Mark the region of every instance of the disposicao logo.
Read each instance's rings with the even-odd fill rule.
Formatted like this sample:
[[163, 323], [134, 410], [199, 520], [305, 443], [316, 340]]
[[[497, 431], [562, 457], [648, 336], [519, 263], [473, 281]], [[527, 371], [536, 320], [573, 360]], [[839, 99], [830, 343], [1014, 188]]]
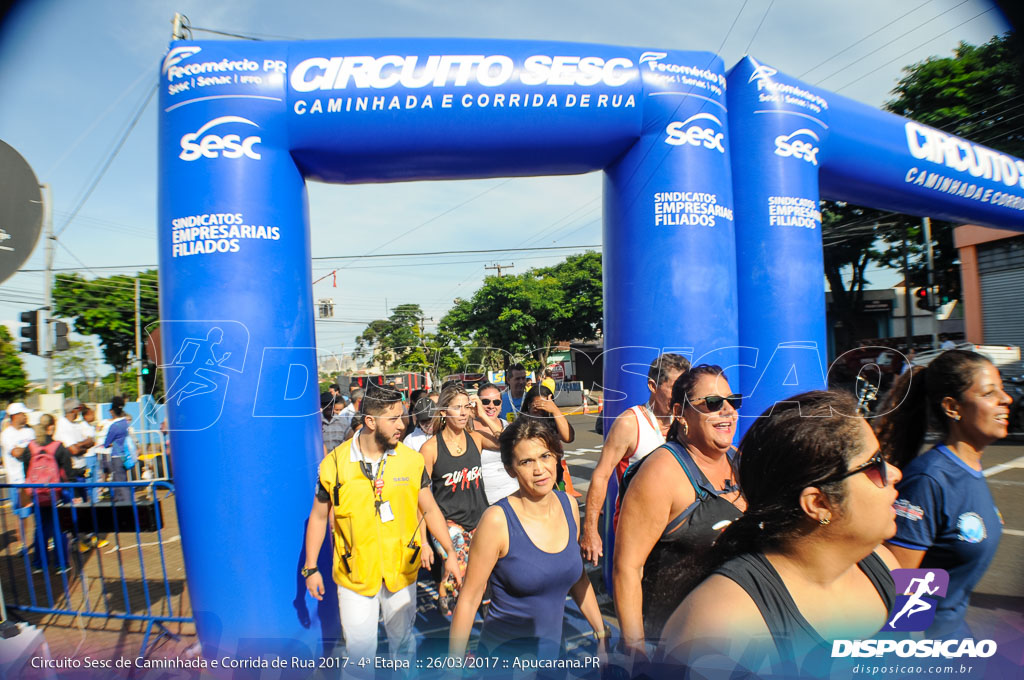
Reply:
[[[928, 628], [934, 620], [938, 600], [946, 595], [949, 583], [948, 573], [941, 569], [895, 569], [891, 571], [897, 596], [893, 611], [882, 631], [922, 631]], [[938, 640], [926, 639], [834, 640], [831, 652], [831, 657], [879, 657], [888, 653], [893, 653], [900, 657], [935, 658], [979, 657], [984, 658], [993, 656], [998, 649], [994, 640], [977, 640], [969, 638]]]
[[894, 613], [883, 629], [889, 631], [922, 631], [928, 628], [934, 620], [938, 599], [946, 595], [949, 582], [948, 572], [941, 569], [894, 569], [892, 575], [897, 596]]

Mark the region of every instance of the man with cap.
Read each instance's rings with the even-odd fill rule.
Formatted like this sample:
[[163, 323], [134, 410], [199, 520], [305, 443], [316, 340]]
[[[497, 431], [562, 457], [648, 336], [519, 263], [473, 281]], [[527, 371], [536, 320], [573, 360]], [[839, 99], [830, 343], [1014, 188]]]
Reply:
[[64, 400], [64, 416], [58, 419], [53, 439], [62, 443], [72, 456], [72, 466], [77, 469], [82, 469], [86, 468], [85, 453], [95, 445], [91, 426], [80, 419], [80, 415], [84, 408], [82, 402], [76, 398], [72, 397]]
[[435, 401], [425, 396], [418, 399], [414, 405], [412, 414], [416, 427], [402, 442], [418, 452], [423, 444], [432, 437], [431, 421], [437, 411]]
[[[28, 417], [29, 411], [23, 403], [16, 402], [9, 405], [6, 412], [12, 423], [0, 435], [0, 447], [7, 484], [19, 484], [25, 482], [26, 472], [25, 462], [28, 444], [36, 437], [32, 428], [28, 424]], [[25, 518], [31, 513], [31, 507], [21, 507], [19, 489], [10, 488], [10, 497], [13, 510], [18, 517]], [[20, 539], [24, 544], [24, 538], [21, 534], [21, 522], [16, 523]]]

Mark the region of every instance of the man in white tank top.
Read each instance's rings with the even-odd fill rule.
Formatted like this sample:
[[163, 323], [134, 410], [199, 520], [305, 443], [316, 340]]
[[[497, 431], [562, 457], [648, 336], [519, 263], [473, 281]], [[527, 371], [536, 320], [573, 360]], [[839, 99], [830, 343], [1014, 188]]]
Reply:
[[617, 416], [605, 441], [600, 458], [593, 472], [587, 494], [585, 515], [580, 543], [584, 559], [595, 565], [603, 554], [603, 543], [599, 529], [599, 520], [608, 492], [610, 479], [615, 475], [616, 489], [626, 468], [631, 463], [642, 458], [666, 442], [665, 436], [671, 423], [671, 392], [676, 379], [690, 367], [689, 361], [681, 355], [668, 353], [660, 356], [651, 363], [648, 374], [648, 385], [651, 395], [647, 403], [634, 406]]

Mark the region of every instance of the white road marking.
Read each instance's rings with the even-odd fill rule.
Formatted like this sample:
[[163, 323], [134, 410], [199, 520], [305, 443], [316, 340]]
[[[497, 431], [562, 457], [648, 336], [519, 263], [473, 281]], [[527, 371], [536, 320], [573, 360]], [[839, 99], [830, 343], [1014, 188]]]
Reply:
[[1018, 458], [1005, 463], [996, 465], [983, 471], [983, 474], [987, 477], [994, 475], [1009, 469], [1024, 468], [1024, 455]]

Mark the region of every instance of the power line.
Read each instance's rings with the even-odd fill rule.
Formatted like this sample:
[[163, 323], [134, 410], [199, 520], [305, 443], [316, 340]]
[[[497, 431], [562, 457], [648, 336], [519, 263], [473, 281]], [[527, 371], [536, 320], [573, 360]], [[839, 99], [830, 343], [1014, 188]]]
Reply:
[[749, 54], [749, 50], [765, 21], [767, 17], [771, 10], [775, 0], [771, 0], [761, 20], [750, 39], [747, 46], [744, 51], [744, 54]]
[[[871, 52], [859, 58], [854, 61], [822, 78], [819, 79], [813, 84], [818, 85], [841, 72], [850, 68], [856, 64], [874, 55], [879, 51], [937, 19], [942, 16], [967, 3], [970, 0], [962, 0], [958, 4], [943, 11], [924, 22], [917, 25], [913, 28], [892, 39], [876, 48]], [[886, 65], [891, 62], [886, 62]]]
[[808, 69], [796, 77], [802, 80], [806, 75], [825, 64], [888, 27], [935, 0], [926, 0], [925, 2], [880, 27], [839, 51], [834, 54], [823, 61]]
[[872, 70], [866, 73], [834, 91], [839, 92], [880, 70], [894, 61], [901, 59], [911, 53], [937, 39], [951, 32], [975, 19], [996, 9], [994, 6], [975, 15], [968, 19], [912, 48]]
[[157, 89], [159, 85], [154, 85], [130, 122], [128, 126], [110, 154], [65, 223], [56, 233], [55, 237], [64, 232], [95, 189], [116, 157], [143, 114]]
[[[346, 260], [357, 260], [367, 258], [389, 258], [476, 254], [565, 250], [572, 250], [600, 248], [601, 244], [589, 244], [585, 245], [525, 247], [513, 248], [478, 249], [414, 252], [354, 255], [321, 256], [311, 257], [315, 261]], [[157, 268], [157, 264], [116, 265], [98, 266], [90, 267], [83, 264], [81, 268], [53, 268], [53, 272], [74, 272], [100, 270], [143, 270]], [[17, 273], [44, 273], [46, 269], [20, 269]]]
[[733, 21], [725, 35], [718, 49], [715, 53], [720, 54], [728, 38], [731, 34], [739, 18], [743, 12], [749, 0], [744, 0], [744, 1], [739, 11], [734, 18]]
[[370, 250], [366, 255], [370, 255], [384, 247], [400, 239], [405, 237], [432, 222], [446, 215], [494, 190], [511, 182], [513, 178], [509, 178], [488, 188], [483, 191], [429, 219]]
[[186, 24], [182, 27], [192, 31], [198, 31], [228, 37], [232, 37], [255, 41], [263, 41], [268, 38], [272, 40], [303, 41], [307, 40], [304, 38], [300, 38], [270, 34], [258, 33], [239, 33], [207, 28], [197, 27]]

